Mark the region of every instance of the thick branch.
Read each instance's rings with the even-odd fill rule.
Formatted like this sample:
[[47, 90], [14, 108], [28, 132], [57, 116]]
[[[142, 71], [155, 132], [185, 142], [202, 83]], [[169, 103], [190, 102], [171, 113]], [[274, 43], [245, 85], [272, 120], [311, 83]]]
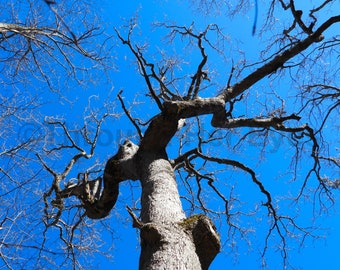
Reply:
[[138, 150], [138, 146], [134, 144], [131, 141], [127, 140], [121, 145], [116, 155], [109, 159], [105, 167], [103, 179], [104, 181], [104, 189], [100, 195], [101, 183], [101, 178], [97, 178], [96, 180], [88, 181], [86, 175], [85, 176], [82, 183], [78, 185], [70, 186], [60, 192], [60, 196], [63, 198], [74, 196], [78, 197], [83, 203], [86, 210], [85, 214], [90, 218], [97, 219], [106, 217], [114, 206], [117, 200], [119, 192], [119, 183], [129, 179], [134, 180], [138, 179], [135, 162], [135, 155]]
[[[285, 121], [290, 120], [294, 120], [299, 121], [301, 117], [298, 116], [294, 114], [291, 115], [283, 117], [279, 117], [257, 118], [241, 118], [223, 119], [219, 119], [215, 116], [215, 123], [214, 121], [215, 126], [222, 128], [233, 128], [244, 127], [265, 128], [270, 128], [270, 127], [274, 128], [278, 130], [283, 130], [290, 131], [289, 128], [285, 127], [283, 123]], [[299, 128], [295, 128], [294, 132], [295, 131], [299, 131], [303, 130], [306, 126], [303, 126]]]
[[299, 121], [300, 119], [299, 115], [294, 114], [287, 116], [278, 117], [256, 118], [227, 118], [227, 115], [225, 111], [225, 103], [223, 99], [219, 98], [207, 98], [203, 99], [197, 99], [186, 101], [169, 101], [164, 103], [165, 112], [168, 114], [178, 118], [188, 118], [208, 114], [214, 114], [211, 122], [212, 126], [220, 128], [254, 127], [265, 128], [271, 127], [280, 130], [290, 132], [295, 132], [302, 131], [306, 129], [306, 125], [300, 126], [302, 127], [291, 128], [284, 126], [283, 122], [288, 120], [292, 120]]
[[225, 103], [223, 99], [219, 98], [198, 98], [193, 100], [185, 101], [168, 101], [164, 103], [165, 113], [170, 114], [177, 115], [178, 118], [188, 118], [208, 114], [213, 114], [217, 112], [225, 110]]
[[265, 77], [272, 73], [276, 72], [276, 70], [282, 67], [286, 62], [305, 50], [311, 45], [316, 42], [320, 42], [323, 38], [322, 33], [335, 23], [340, 22], [340, 16], [336, 16], [329, 19], [317, 29], [314, 33], [310, 35], [305, 39], [297, 43], [293, 46], [275, 57], [270, 61], [262, 66], [238, 83], [233, 86], [225, 90], [220, 96], [226, 101], [236, 97], [253, 85]]

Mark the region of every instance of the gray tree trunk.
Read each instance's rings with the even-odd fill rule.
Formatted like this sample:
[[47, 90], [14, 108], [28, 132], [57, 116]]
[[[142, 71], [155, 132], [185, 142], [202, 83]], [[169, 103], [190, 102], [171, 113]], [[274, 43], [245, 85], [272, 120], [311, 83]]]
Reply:
[[176, 183], [172, 168], [168, 160], [157, 153], [147, 152], [141, 157], [140, 166], [142, 169], [141, 179], [142, 185], [142, 196], [141, 200], [142, 206], [142, 210], [141, 217], [143, 225], [141, 229], [141, 246], [140, 269], [193, 269], [201, 269], [201, 265], [198, 257], [192, 237], [181, 224], [185, 217], [180, 200]]
[[177, 130], [178, 118], [160, 115], [153, 120], [145, 134], [137, 154], [137, 166], [142, 186], [142, 193], [141, 202], [142, 206], [141, 217], [141, 244], [140, 269], [189, 269], [195, 270], [200, 269], [207, 269], [214, 258], [220, 250], [220, 240], [212, 223], [208, 217], [202, 215], [186, 218], [183, 210], [173, 169], [167, 157], [165, 150], [166, 146]]

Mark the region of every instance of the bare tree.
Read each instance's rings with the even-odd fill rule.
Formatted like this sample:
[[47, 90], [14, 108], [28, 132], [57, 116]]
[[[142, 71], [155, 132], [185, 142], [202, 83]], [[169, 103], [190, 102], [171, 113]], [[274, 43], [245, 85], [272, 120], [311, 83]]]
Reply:
[[[72, 252], [59, 245], [51, 245], [55, 239], [69, 240], [77, 226], [70, 228], [68, 236], [52, 232], [54, 239], [49, 235], [49, 217], [45, 215], [44, 208], [48, 192], [47, 188], [51, 183], [40, 159], [55, 160], [60, 157], [55, 155], [57, 144], [69, 143], [68, 133], [59, 134], [63, 125], [63, 112], [50, 118], [51, 107], [60, 101], [66, 103], [68, 107], [75, 106], [75, 90], [70, 97], [69, 90], [76, 86], [84, 88], [95, 84], [88, 72], [98, 70], [102, 73], [108, 68], [104, 62], [107, 58], [104, 39], [99, 43], [98, 35], [103, 34], [104, 28], [100, 30], [100, 23], [94, 12], [87, 14], [90, 5], [84, 1], [58, 3], [43, 1], [8, 1], [0, 3], [0, 82], [1, 86], [0, 97], [0, 177], [1, 181], [0, 190], [1, 209], [0, 220], [0, 265], [8, 269], [45, 268], [52, 265], [63, 266], [69, 262], [64, 258], [71, 257]], [[112, 116], [112, 106], [104, 106], [105, 100], [96, 108], [90, 108], [90, 104], [85, 104], [84, 108], [79, 107], [79, 112], [83, 114], [83, 127], [77, 127], [75, 123], [68, 123], [72, 135], [78, 132], [89, 145], [89, 152], [80, 156], [88, 157], [91, 153], [91, 146], [95, 144], [98, 133], [92, 134], [93, 130], [99, 129], [103, 119]], [[89, 231], [83, 230], [72, 243], [80, 238], [95, 241], [95, 234], [89, 234], [92, 224], [88, 224]], [[99, 242], [88, 247], [82, 246], [82, 250], [95, 250]], [[68, 145], [64, 147], [72, 154], [72, 149], [80, 149], [73, 145]], [[71, 261], [73, 265], [77, 265], [79, 251], [76, 260]], [[59, 262], [52, 259], [63, 258]], [[89, 97], [89, 102], [94, 99]]]
[[[309, 81], [300, 80], [292, 75], [291, 79], [300, 84], [294, 96], [302, 101], [299, 105], [288, 104], [287, 96], [272, 92], [274, 106], [268, 106], [265, 101], [251, 99], [251, 87], [268, 77], [274, 82], [286, 73], [298, 73], [303, 69], [306, 75], [316, 71], [306, 65], [324, 57], [331, 57], [338, 43], [336, 35], [327, 37], [325, 33], [340, 21], [340, 16], [318, 19], [318, 13], [333, 1], [325, 1], [322, 5], [309, 9], [307, 18], [302, 16], [302, 10], [297, 10], [294, 2], [272, 1], [268, 7], [268, 20], [263, 26], [262, 33], [271, 27], [271, 22], [277, 9], [288, 13], [290, 22], [264, 51], [259, 61], [241, 66], [234, 65], [225, 86], [218, 90], [216, 96], [204, 90], [213, 84], [208, 66], [208, 50], [221, 53], [222, 49], [215, 44], [223, 41], [224, 36], [219, 26], [213, 24], [200, 31], [195, 29], [195, 25], [185, 26], [166, 24], [159, 25], [169, 31], [168, 37], [173, 43], [179, 38], [197, 49], [201, 58], [194, 73], [180, 78], [176, 76], [176, 68], [180, 62], [169, 58], [164, 58], [159, 62], [154, 63], [148, 59], [145, 46], [132, 43], [132, 39], [135, 22], [131, 23], [125, 37], [117, 30], [118, 37], [130, 50], [137, 61], [138, 69], [147, 86], [147, 93], [160, 112], [149, 120], [145, 131], [140, 121], [122, 104], [125, 111], [140, 137], [138, 145], [128, 140], [121, 145], [116, 155], [107, 162], [103, 175], [104, 189], [100, 192], [100, 179], [90, 181], [86, 178], [81, 184], [60, 191], [59, 197], [77, 196], [82, 202], [87, 216], [94, 219], [105, 217], [116, 203], [119, 183], [126, 180], [140, 180], [142, 188], [140, 218], [128, 207], [134, 226], [140, 229], [141, 244], [140, 269], [207, 269], [221, 247], [219, 236], [207, 213], [225, 215], [231, 235], [247, 233], [247, 229], [236, 222], [236, 216], [258, 214], [269, 223], [262, 255], [264, 259], [271, 239], [275, 238], [279, 243], [284, 264], [288, 264], [287, 236], [305, 238], [313, 231], [300, 225], [293, 216], [281, 210], [279, 201], [253, 169], [247, 165], [247, 161], [230, 158], [231, 149], [246, 145], [255, 135], [257, 143], [263, 138], [263, 150], [271, 136], [276, 135], [289, 140], [295, 152], [293, 179], [301, 181], [300, 187], [292, 198], [298, 202], [305, 195], [309, 181], [317, 181], [316, 193], [332, 202], [332, 189], [338, 185], [338, 180], [325, 175], [324, 164], [339, 167], [337, 158], [324, 151], [326, 143], [323, 136], [325, 124], [338, 107], [338, 101], [327, 103], [338, 98], [338, 86], [324, 83], [333, 81], [336, 72], [325, 78], [317, 76]], [[238, 204], [238, 200], [231, 187], [228, 192], [218, 187], [218, 177], [223, 177], [219, 171], [222, 167], [246, 173], [260, 195], [255, 208], [244, 213], [233, 210]], [[196, 146], [189, 148], [184, 144], [187, 130], [182, 131], [182, 139], [179, 144], [179, 155], [173, 159], [168, 158], [166, 147], [181, 127], [185, 118], [195, 132]], [[192, 199], [185, 197], [195, 209], [199, 209], [207, 214], [187, 217], [183, 211], [174, 171], [176, 171], [190, 191], [198, 193]], [[220, 141], [237, 132], [239, 140], [219, 155], [209, 146], [214, 141]], [[220, 201], [222, 209], [217, 212], [209, 208], [203, 198], [204, 189], [210, 189]], [[298, 178], [297, 164], [306, 154], [312, 160], [304, 178]], [[256, 111], [240, 116], [240, 106], [247, 101], [263, 105]], [[202, 125], [203, 115], [212, 115], [211, 128], [204, 130]], [[315, 111], [322, 112], [321, 117], [312, 117]], [[210, 37], [213, 32], [217, 38], [214, 42]], [[319, 203], [325, 207], [327, 203], [320, 199]], [[196, 179], [196, 187], [190, 182]], [[200, 97], [201, 92], [208, 97]]]
[[[52, 182], [43, 195], [43, 206], [45, 227], [43, 231], [44, 239], [40, 247], [40, 253], [54, 252], [46, 248], [46, 231], [57, 228], [61, 239], [67, 248], [66, 256], [73, 264], [74, 268], [82, 268], [77, 252], [96, 244], [99, 238], [83, 237], [87, 241], [76, 240], [76, 230], [90, 218], [95, 220], [107, 217], [117, 201], [120, 183], [127, 180], [139, 181], [142, 189], [140, 204], [127, 208], [135, 227], [140, 231], [141, 247], [139, 269], [207, 269], [221, 249], [221, 236], [226, 233], [229, 241], [239, 237], [245, 238], [251, 231], [249, 223], [267, 228], [263, 241], [262, 257], [264, 262], [272, 241], [277, 245], [285, 267], [289, 266], [288, 251], [292, 238], [302, 242], [308, 237], [316, 237], [313, 226], [305, 225], [287, 205], [291, 202], [304, 204], [311, 196], [314, 209], [324, 211], [334, 203], [333, 190], [339, 186], [339, 180], [334, 172], [339, 169], [339, 160], [330, 144], [337, 143], [329, 134], [338, 128], [337, 113], [339, 109], [339, 87], [336, 80], [339, 68], [338, 55], [339, 36], [331, 32], [340, 21], [340, 15], [326, 17], [323, 12], [334, 5], [336, 1], [325, 1], [318, 6], [297, 8], [295, 1], [270, 1], [267, 5], [259, 3], [259, 8], [267, 12], [266, 20], [258, 24], [258, 35], [273, 34], [254, 62], [240, 58], [237, 64], [231, 61], [228, 74], [219, 79], [213, 67], [218, 55], [222, 60], [227, 58], [224, 45], [229, 39], [219, 25], [211, 24], [203, 28], [194, 24], [183, 26], [161, 22], [156, 26], [167, 32], [167, 43], [156, 57], [146, 45], [134, 41], [135, 20], [122, 29], [116, 29], [118, 40], [129, 49], [135, 60], [146, 87], [144, 94], [151, 100], [153, 116], [146, 120], [144, 115], [137, 115], [128, 107], [121, 91], [117, 94], [123, 110], [135, 130], [140, 141], [125, 140], [113, 157], [108, 160], [102, 175], [99, 163], [77, 174], [75, 183], [70, 181], [78, 163], [93, 157], [101, 127], [108, 114], [91, 114], [91, 121], [78, 130], [86, 144], [86, 148], [75, 141], [68, 125], [58, 119], [48, 119], [48, 124], [61, 130], [68, 141], [44, 148], [37, 156]], [[257, 160], [266, 155], [274, 137], [287, 144], [287, 154], [291, 160], [290, 185], [284, 192], [273, 187], [280, 184], [261, 177], [250, 159]], [[58, 155], [69, 155], [66, 164], [55, 168], [48, 156], [52, 153]], [[184, 64], [192, 51], [196, 51], [197, 65], [185, 75]], [[166, 53], [166, 45], [173, 47], [175, 43], [186, 50], [179, 58]], [[237, 10], [248, 10], [250, 1], [241, 1], [237, 7], [230, 6], [228, 12], [234, 16]], [[171, 157], [167, 147], [170, 142], [175, 144], [178, 155]], [[258, 146], [255, 158], [247, 155], [250, 144]], [[226, 229], [219, 234], [213, 220], [221, 222]], [[289, 93], [280, 90], [282, 81], [289, 81]], [[215, 1], [200, 1], [202, 8], [215, 5]], [[278, 16], [282, 13], [283, 24], [273, 25]], [[237, 178], [249, 180], [239, 188]], [[327, 129], [331, 121], [336, 123]], [[1, 223], [7, 223], [7, 216]]]

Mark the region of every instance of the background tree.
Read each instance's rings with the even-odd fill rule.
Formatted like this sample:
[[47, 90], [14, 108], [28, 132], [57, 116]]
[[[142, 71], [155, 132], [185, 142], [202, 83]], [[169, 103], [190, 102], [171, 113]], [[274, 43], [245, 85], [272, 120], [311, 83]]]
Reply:
[[[96, 85], [91, 76], [103, 75], [107, 58], [104, 41], [97, 38], [102, 33], [98, 25], [102, 25], [93, 12], [89, 13], [91, 7], [88, 3], [65, 1], [57, 4], [49, 1], [3, 1], [0, 5], [0, 41], [1, 69], [0, 82], [2, 86], [0, 97], [1, 141], [0, 160], [1, 192], [1, 213], [0, 222], [1, 236], [0, 245], [1, 265], [7, 269], [49, 268], [54, 266], [65, 267], [70, 264], [76, 266], [77, 261], [71, 247], [65, 251], [64, 245], [68, 243], [70, 236], [65, 236], [59, 223], [53, 227], [61, 229], [60, 234], [48, 229], [51, 225], [48, 221], [47, 212], [44, 212], [44, 202], [51, 184], [50, 176], [45, 173], [41, 159], [47, 156], [52, 160], [57, 160], [61, 157], [55, 154], [54, 148], [61, 149], [65, 146], [68, 150], [64, 158], [71, 154], [76, 145], [69, 145], [67, 134], [62, 133], [66, 116], [68, 120], [69, 133], [82, 133], [89, 150], [85, 157], [93, 156], [94, 143], [99, 134], [94, 134], [91, 142], [89, 136], [90, 130], [97, 130], [103, 119], [113, 114], [108, 106], [104, 109], [105, 99], [99, 102], [87, 88]], [[87, 235], [86, 230], [82, 230], [82, 240], [96, 241], [95, 234]], [[86, 91], [89, 98], [78, 102], [79, 89]], [[99, 243], [87, 247], [83, 245], [82, 250], [96, 250]], [[55, 239], [63, 240], [63, 245], [55, 244]], [[95, 103], [94, 109], [89, 107]], [[90, 229], [91, 225], [83, 227]], [[78, 108], [77, 113], [73, 108]], [[96, 120], [100, 115], [100, 121]]]
[[[29, 161], [39, 162], [30, 168], [42, 171], [28, 178], [30, 182], [44, 178], [53, 180], [41, 187], [22, 188], [22, 182], [14, 179], [7, 167], [2, 168], [3, 177], [25, 191], [35, 190], [42, 199], [34, 202], [31, 196], [27, 205], [41, 205], [44, 226], [34, 228], [31, 235], [38, 235], [40, 227], [42, 237], [23, 242], [24, 237], [14, 241], [2, 240], [2, 246], [12, 247], [8, 253], [1, 252], [1, 256], [8, 268], [31, 263], [31, 256], [36, 264], [46, 266], [51, 263], [46, 256], [58, 258], [52, 262], [62, 266], [72, 263], [74, 268], [82, 268], [86, 266], [79, 254], [85, 251], [95, 251], [102, 237], [91, 219], [102, 219], [108, 215], [117, 201], [119, 184], [126, 180], [139, 180], [142, 188], [141, 200], [132, 200], [133, 207], [128, 207], [134, 226], [140, 231], [141, 245], [140, 269], [158, 269], [164, 267], [175, 269], [206, 269], [219, 251], [222, 245], [231, 247], [234, 252], [235, 243], [239, 238], [252, 242], [253, 231], [260, 240], [262, 264], [266, 266], [266, 258], [279, 253], [284, 267], [289, 266], [289, 249], [311, 237], [319, 237], [317, 225], [306, 221], [306, 211], [312, 218], [324, 213], [334, 204], [334, 189], [339, 186], [336, 131], [339, 91], [336, 79], [338, 71], [338, 36], [333, 32], [340, 19], [335, 8], [335, 1], [325, 1], [311, 6], [299, 5], [291, 0], [258, 4], [264, 21], [259, 20], [256, 41], [251, 41], [254, 48], [261, 48], [254, 54], [244, 53], [238, 40], [252, 35], [241, 31], [230, 32], [222, 27], [233, 22], [240, 27], [237, 15], [252, 12], [252, 2], [242, 1], [235, 4], [211, 1], [197, 2], [195, 7], [210, 20], [209, 11], [220, 4], [224, 11], [222, 20], [206, 24], [202, 20], [180, 23], [156, 23], [153, 35], [158, 37], [147, 45], [138, 35], [138, 26], [145, 27], [143, 18], [134, 19], [120, 28], [115, 28], [116, 37], [130, 52], [136, 62], [137, 70], [147, 87], [133, 91], [134, 101], [127, 105], [125, 93], [131, 89], [119, 92], [117, 98], [136, 135], [122, 143], [115, 155], [109, 159], [103, 172], [102, 158], [91, 163], [85, 161], [95, 156], [101, 129], [112, 112], [111, 106], [97, 105], [93, 96], [88, 99], [82, 127], [76, 129], [55, 116], [44, 119], [55, 135], [53, 140], [39, 140], [37, 151], [29, 148]], [[96, 62], [101, 59], [78, 44], [80, 34], [75, 34], [53, 2], [45, 5], [65, 32], [61, 44]], [[5, 34], [21, 32], [28, 47], [20, 55], [31, 54], [30, 44], [40, 30], [29, 26], [16, 26], [7, 31], [13, 22], [5, 24]], [[1, 224], [7, 234], [11, 232], [12, 224], [19, 224], [16, 219], [18, 213], [25, 213], [23, 221], [40, 224], [41, 219], [28, 216], [29, 211], [7, 211]], [[10, 165], [9, 154], [19, 157], [17, 149], [26, 149], [27, 135], [24, 141], [8, 148], [3, 156]], [[35, 251], [15, 263], [10, 255], [23, 248]], [[55, 80], [49, 81], [33, 56], [31, 60], [52, 91]], [[62, 59], [73, 71], [73, 65], [67, 53], [62, 50], [54, 59]], [[55, 249], [55, 239], [62, 240], [65, 250]], [[159, 42], [159, 36], [167, 36], [160, 49], [154, 42]], [[13, 190], [3, 194], [3, 199], [14, 198]], [[278, 168], [278, 160], [291, 166]], [[120, 57], [125, 59], [126, 51], [120, 47]], [[30, 145], [36, 141], [34, 136], [29, 136]], [[267, 168], [275, 165], [273, 172]], [[19, 179], [24, 174], [18, 170]], [[6, 43], [10, 36], [3, 36]], [[87, 29], [84, 33], [94, 33]]]

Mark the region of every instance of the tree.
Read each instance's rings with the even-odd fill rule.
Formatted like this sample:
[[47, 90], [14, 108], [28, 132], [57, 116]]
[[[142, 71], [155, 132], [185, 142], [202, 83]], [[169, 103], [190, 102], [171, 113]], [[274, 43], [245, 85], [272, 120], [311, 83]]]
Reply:
[[[102, 176], [97, 163], [78, 173], [76, 183], [70, 182], [76, 166], [82, 159], [91, 159], [94, 155], [101, 127], [110, 113], [93, 112], [92, 106], [83, 128], [78, 130], [89, 150], [74, 140], [75, 133], [62, 121], [48, 118], [48, 124], [60, 129], [66, 140], [53, 146], [53, 142], [36, 156], [43, 167], [52, 177], [52, 183], [43, 197], [46, 229], [57, 227], [60, 231], [60, 238], [66, 245], [75, 268], [78, 267], [77, 252], [85, 243], [76, 239], [76, 231], [81, 225], [86, 226], [87, 218], [96, 220], [107, 217], [117, 201], [120, 184], [127, 180], [139, 181], [141, 185], [141, 198], [134, 208], [127, 207], [134, 225], [140, 232], [141, 246], [140, 269], [207, 269], [221, 248], [220, 234], [211, 219], [220, 220], [228, 233], [228, 241], [240, 237], [246, 238], [251, 229], [248, 222], [259, 222], [265, 229], [261, 258], [265, 260], [272, 241], [278, 244], [284, 267], [289, 265], [288, 252], [291, 239], [303, 240], [314, 236], [314, 228], [300, 219], [290, 209], [292, 200], [294, 207], [307, 202], [311, 195], [314, 211], [325, 211], [334, 203], [333, 189], [338, 188], [339, 180], [332, 171], [340, 168], [334, 143], [338, 143], [331, 133], [337, 130], [337, 124], [328, 127], [330, 122], [337, 123], [336, 113], [339, 109], [339, 89], [337, 85], [339, 36], [333, 35], [332, 29], [340, 22], [340, 15], [325, 17], [324, 11], [334, 5], [334, 1], [326, 1], [313, 7], [301, 6], [292, 1], [274, 1], [258, 6], [268, 19], [258, 24], [259, 38], [271, 36], [269, 42], [253, 60], [234, 52], [226, 53], [226, 44], [229, 40], [220, 24], [201, 25], [195, 22], [185, 26], [172, 23], [157, 23], [156, 30], [167, 34], [167, 43], [158, 52], [153, 51], [154, 44], [146, 45], [134, 40], [134, 32], [139, 20], [131, 20], [127, 26], [114, 29], [118, 40], [125, 45], [135, 59], [138, 70], [146, 85], [145, 96], [152, 102], [151, 115], [137, 114], [127, 105], [121, 90], [117, 96], [125, 115], [134, 128], [139, 140], [127, 139], [107, 162]], [[274, 137], [286, 145], [286, 153], [291, 159], [290, 186], [283, 191], [274, 185], [285, 186], [263, 179], [252, 166], [256, 165], [247, 154], [250, 146], [255, 144], [259, 150], [251, 152], [255, 160], [266, 156]], [[229, 59], [229, 75], [219, 78], [214, 63], [220, 59]], [[249, 1], [242, 1], [228, 9], [228, 16], [249, 10]], [[51, 165], [49, 154], [64, 156], [66, 151], [69, 158], [64, 167]], [[237, 186], [235, 174], [251, 180], [245, 185]], [[215, 6], [215, 1], [201, 1], [198, 7]], [[171, 50], [185, 47], [185, 53], [171, 56]], [[45, 235], [40, 253], [45, 251]], [[284, 81], [291, 89], [281, 86]], [[214, 196], [206, 200], [208, 192]], [[244, 199], [248, 199], [248, 205], [243, 205]], [[190, 67], [185, 66], [186, 61], [191, 62]], [[230, 60], [237, 58], [238, 64]]]
[[[63, 248], [50, 247], [47, 230], [50, 224], [45, 223], [43, 204], [47, 177], [39, 160], [45, 153], [51, 159], [55, 159], [54, 151], [47, 152], [61, 142], [65, 142], [68, 138], [55, 136], [63, 125], [63, 110], [51, 115], [52, 111], [63, 103], [69, 108], [67, 113], [71, 116], [71, 107], [77, 94], [76, 86], [86, 89], [85, 85], [94, 85], [91, 76], [103, 73], [107, 57], [104, 43], [99, 44], [97, 38], [100, 33], [95, 15], [86, 14], [89, 5], [84, 2], [65, 2], [64, 6], [48, 1], [8, 1], [1, 3], [0, 42], [0, 67], [1, 71], [0, 80], [2, 87], [0, 95], [1, 102], [0, 109], [1, 136], [0, 165], [1, 188], [0, 245], [1, 266], [9, 269], [46, 268], [46, 264], [53, 265], [48, 256], [64, 256]], [[103, 113], [97, 105], [95, 111], [89, 108], [90, 104], [85, 104], [83, 123], [93, 123], [95, 114], [103, 114], [105, 118], [111, 115], [109, 106]], [[71, 133], [85, 130], [85, 127], [81, 128], [74, 127]], [[91, 97], [88, 102], [95, 103], [95, 98]], [[95, 250], [97, 245], [92, 245], [90, 250]], [[74, 17], [75, 13], [84, 15]], [[56, 262], [59, 266], [63, 266], [61, 262]], [[90, 69], [92, 75], [87, 74]], [[90, 41], [96, 38], [96, 42]]]

